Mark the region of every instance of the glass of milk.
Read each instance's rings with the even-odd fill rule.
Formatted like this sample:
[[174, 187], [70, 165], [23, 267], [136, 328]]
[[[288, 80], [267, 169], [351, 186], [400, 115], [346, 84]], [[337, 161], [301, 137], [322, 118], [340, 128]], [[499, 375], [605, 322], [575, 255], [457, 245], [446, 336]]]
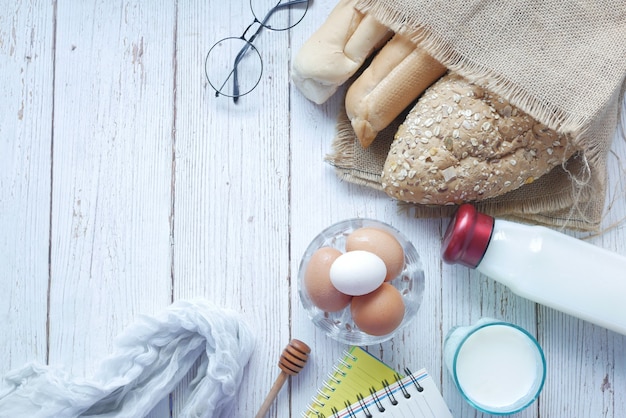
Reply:
[[444, 345], [444, 361], [459, 391], [468, 403], [480, 411], [495, 415], [509, 415], [520, 411], [535, 401], [543, 387], [546, 374], [546, 364], [543, 352], [536, 339], [525, 330], [513, 324], [489, 318], [483, 318], [472, 326], [451, 328], [446, 337]]

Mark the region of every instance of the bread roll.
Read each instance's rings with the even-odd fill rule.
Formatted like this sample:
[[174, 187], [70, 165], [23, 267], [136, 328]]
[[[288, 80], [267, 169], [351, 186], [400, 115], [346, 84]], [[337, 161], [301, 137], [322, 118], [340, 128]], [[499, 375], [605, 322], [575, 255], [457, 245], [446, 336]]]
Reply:
[[296, 87], [311, 101], [320, 104], [324, 102], [335, 93], [339, 86], [346, 82], [356, 72], [375, 49], [379, 48], [391, 38], [392, 32], [385, 26], [379, 23], [371, 17], [358, 11], [354, 7], [356, 0], [340, 0], [321, 27], [305, 42], [298, 52], [292, 65], [291, 78]]
[[495, 94], [488, 92], [453, 73], [449, 73], [430, 87], [418, 101], [397, 132], [384, 165], [381, 182], [383, 190], [390, 196], [406, 202], [440, 205], [482, 200], [501, 195], [533, 181], [568, 159], [576, 150], [568, 142], [568, 137], [548, 128]]
[[356, 135], [363, 147], [367, 148], [373, 141], [378, 133], [385, 128], [398, 116], [432, 84], [446, 72], [446, 68], [423, 50], [408, 39], [396, 34], [377, 54], [367, 68], [354, 82], [348, 90], [345, 103], [346, 111]]

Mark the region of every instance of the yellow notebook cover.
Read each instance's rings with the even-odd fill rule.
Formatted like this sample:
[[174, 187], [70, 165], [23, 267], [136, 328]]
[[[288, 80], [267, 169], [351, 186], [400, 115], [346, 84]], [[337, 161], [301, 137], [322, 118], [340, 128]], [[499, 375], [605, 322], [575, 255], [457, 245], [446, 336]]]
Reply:
[[336, 418], [375, 417], [379, 416], [405, 418], [452, 418], [450, 411], [431, 377], [424, 368], [412, 374], [409, 369], [405, 369], [407, 376], [403, 376], [374, 356], [359, 347], [351, 347], [338, 362], [303, 414], [304, 418]]
[[354, 403], [358, 402], [357, 394], [369, 395], [373, 389], [374, 393], [382, 389], [385, 381], [390, 383], [396, 381], [397, 372], [374, 356], [361, 348], [355, 346], [350, 348], [334, 367], [327, 380], [314, 397], [308, 409], [303, 416], [308, 418], [332, 417], [334, 410], [343, 410], [346, 406], [345, 402]]

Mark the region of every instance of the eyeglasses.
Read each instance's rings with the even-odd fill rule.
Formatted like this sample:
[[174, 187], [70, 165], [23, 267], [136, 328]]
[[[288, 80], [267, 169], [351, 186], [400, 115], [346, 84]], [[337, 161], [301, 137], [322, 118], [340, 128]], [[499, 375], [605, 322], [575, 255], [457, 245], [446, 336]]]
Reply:
[[[208, 82], [215, 91], [216, 98], [221, 95], [233, 98], [233, 102], [237, 103], [238, 98], [249, 93], [259, 84], [263, 69], [263, 62], [260, 54], [253, 43], [263, 28], [275, 31], [283, 31], [292, 28], [302, 20], [307, 12], [310, 0], [289, 0], [285, 1], [269, 0], [250, 0], [250, 7], [255, 20], [248, 26], [240, 37], [227, 37], [215, 43], [208, 52], [205, 61], [205, 72]], [[258, 26], [252, 35], [246, 40], [247, 33], [258, 23]]]

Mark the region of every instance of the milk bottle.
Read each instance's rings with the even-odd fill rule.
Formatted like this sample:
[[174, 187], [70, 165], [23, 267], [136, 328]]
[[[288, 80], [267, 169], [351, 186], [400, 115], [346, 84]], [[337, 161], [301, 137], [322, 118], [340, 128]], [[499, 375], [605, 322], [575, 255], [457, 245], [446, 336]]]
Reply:
[[452, 219], [444, 236], [442, 248], [442, 258], [448, 263], [458, 263], [475, 269], [510, 288], [514, 293], [531, 300], [626, 335], [626, 258], [578, 239], [542, 226], [532, 226], [494, 218], [476, 211], [471, 204], [462, 204]]

